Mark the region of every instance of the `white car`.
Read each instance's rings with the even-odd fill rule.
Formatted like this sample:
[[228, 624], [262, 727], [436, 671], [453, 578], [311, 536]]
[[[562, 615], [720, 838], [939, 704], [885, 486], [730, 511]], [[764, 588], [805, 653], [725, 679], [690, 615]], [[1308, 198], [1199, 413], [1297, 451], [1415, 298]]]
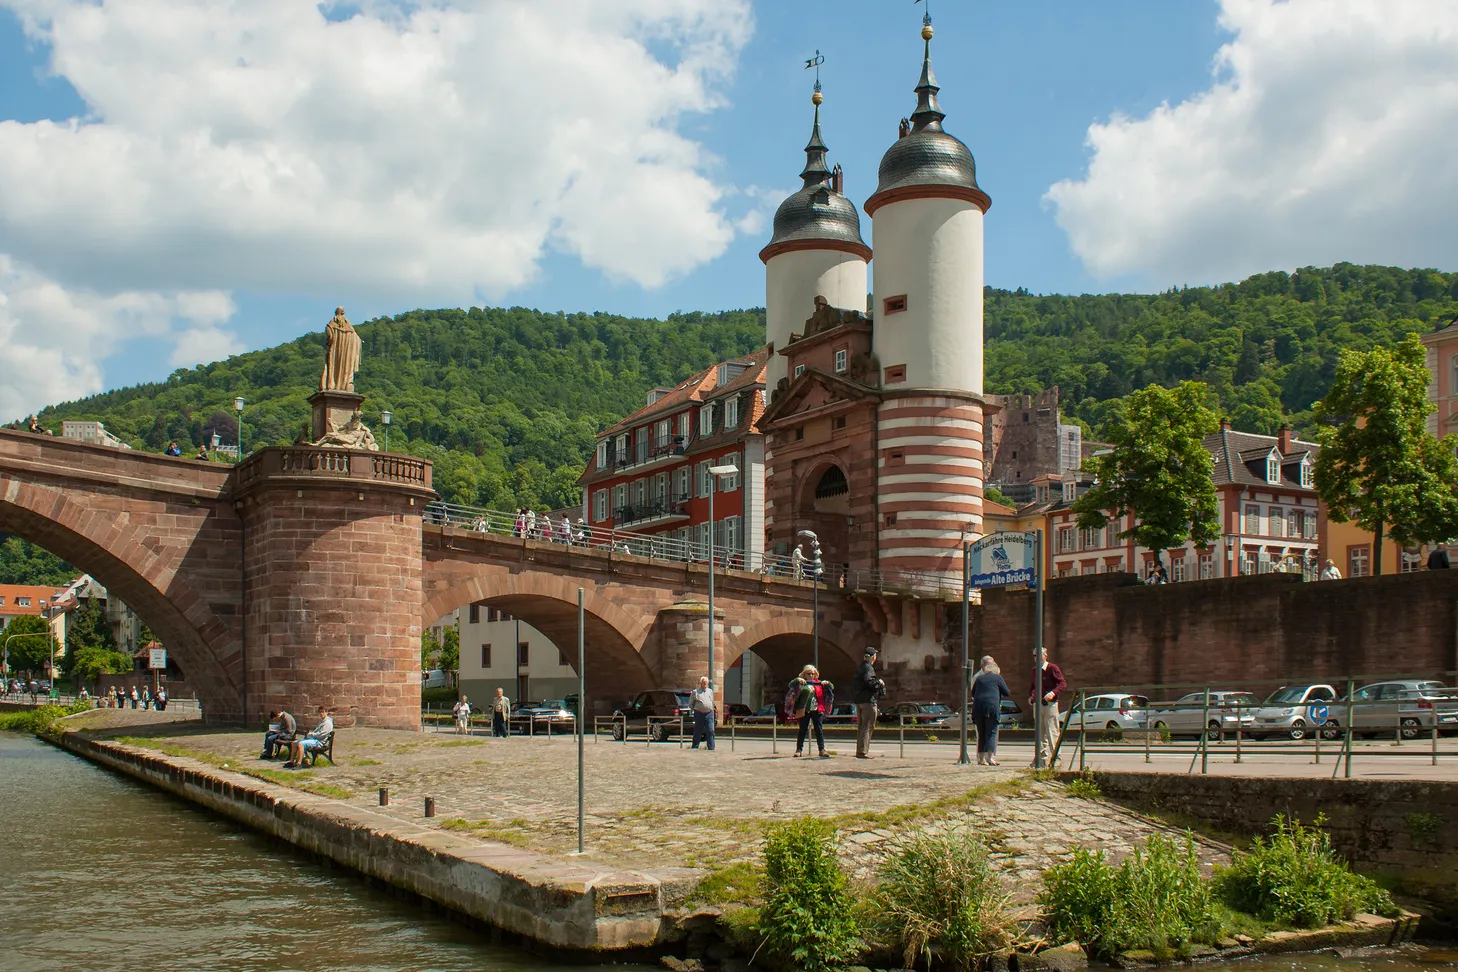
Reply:
[[422, 688], [442, 688], [447, 686], [447, 676], [445, 671], [441, 669], [433, 670], [422, 672]]
[[1337, 691], [1330, 684], [1304, 684], [1282, 687], [1272, 694], [1261, 707], [1255, 710], [1249, 734], [1254, 740], [1274, 735], [1282, 735], [1294, 740], [1306, 739], [1317, 727], [1322, 727], [1323, 737], [1330, 739], [1339, 738], [1344, 703], [1339, 703]]
[[1066, 717], [1066, 726], [1069, 731], [1086, 730], [1143, 730], [1147, 727], [1149, 699], [1141, 695], [1121, 693], [1108, 693], [1088, 696], [1075, 702]]

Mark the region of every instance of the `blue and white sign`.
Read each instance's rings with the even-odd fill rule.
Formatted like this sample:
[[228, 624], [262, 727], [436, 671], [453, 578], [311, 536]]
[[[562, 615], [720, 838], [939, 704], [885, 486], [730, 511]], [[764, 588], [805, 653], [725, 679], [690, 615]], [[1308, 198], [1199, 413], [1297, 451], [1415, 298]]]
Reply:
[[1023, 584], [1033, 587], [1038, 585], [1037, 538], [1035, 533], [993, 533], [973, 543], [969, 555], [969, 585], [972, 589]]
[[1329, 707], [1324, 704], [1314, 704], [1309, 707], [1308, 714], [1311, 722], [1318, 725], [1323, 725], [1327, 722], [1329, 715]]

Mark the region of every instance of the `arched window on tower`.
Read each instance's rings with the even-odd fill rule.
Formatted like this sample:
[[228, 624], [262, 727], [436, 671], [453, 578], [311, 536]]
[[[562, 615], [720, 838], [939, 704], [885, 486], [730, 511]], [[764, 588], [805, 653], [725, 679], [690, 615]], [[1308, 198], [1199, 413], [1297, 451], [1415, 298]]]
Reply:
[[815, 496], [817, 500], [833, 498], [848, 493], [849, 487], [844, 474], [839, 467], [831, 465], [821, 477], [815, 489]]

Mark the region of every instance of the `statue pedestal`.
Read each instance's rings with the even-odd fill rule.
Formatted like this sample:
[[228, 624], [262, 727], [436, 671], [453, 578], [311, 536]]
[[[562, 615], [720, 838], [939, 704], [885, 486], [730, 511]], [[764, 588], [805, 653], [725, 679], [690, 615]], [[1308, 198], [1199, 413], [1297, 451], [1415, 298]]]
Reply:
[[342, 429], [350, 420], [354, 413], [358, 412], [365, 396], [356, 393], [336, 390], [320, 390], [308, 398], [312, 410], [311, 429], [311, 441], [318, 442], [332, 429]]

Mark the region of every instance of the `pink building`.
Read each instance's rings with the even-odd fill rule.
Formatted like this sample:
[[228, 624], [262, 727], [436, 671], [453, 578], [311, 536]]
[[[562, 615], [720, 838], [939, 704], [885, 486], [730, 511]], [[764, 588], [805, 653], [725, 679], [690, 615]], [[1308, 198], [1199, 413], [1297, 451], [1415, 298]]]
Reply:
[[1422, 336], [1422, 341], [1427, 350], [1427, 364], [1430, 374], [1429, 397], [1437, 406], [1437, 411], [1428, 417], [1428, 430], [1439, 436], [1458, 431], [1458, 321], [1453, 321], [1436, 331]]

